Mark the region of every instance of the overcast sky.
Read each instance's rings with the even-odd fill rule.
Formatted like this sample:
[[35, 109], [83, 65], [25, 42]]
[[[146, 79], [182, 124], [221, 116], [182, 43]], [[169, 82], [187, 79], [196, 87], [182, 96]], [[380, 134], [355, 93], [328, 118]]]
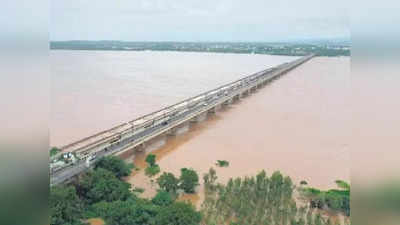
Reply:
[[50, 40], [114, 40], [137, 41], [284, 41], [302, 39], [331, 38], [348, 38], [350, 33], [347, 6], [345, 0], [328, 1], [324, 0], [51, 0], [51, 19]]

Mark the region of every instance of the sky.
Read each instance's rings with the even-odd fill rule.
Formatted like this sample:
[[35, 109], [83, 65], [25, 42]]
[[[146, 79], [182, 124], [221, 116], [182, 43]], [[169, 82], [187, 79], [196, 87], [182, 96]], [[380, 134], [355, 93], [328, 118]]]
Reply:
[[321, 0], [197, 0], [52, 0], [50, 10], [50, 40], [54, 41], [71, 40], [111, 40], [134, 41], [267, 41], [283, 41], [321, 39], [350, 38], [350, 33], [347, 4], [345, 0], [326, 1]]

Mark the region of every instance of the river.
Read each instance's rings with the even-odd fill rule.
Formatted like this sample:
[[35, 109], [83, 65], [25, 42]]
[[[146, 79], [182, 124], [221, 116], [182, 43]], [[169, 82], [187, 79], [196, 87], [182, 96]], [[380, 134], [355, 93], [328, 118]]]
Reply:
[[[163, 171], [171, 172], [178, 176], [182, 167], [194, 168], [201, 177], [211, 167], [216, 168], [219, 182], [225, 182], [231, 177], [253, 175], [263, 169], [269, 174], [276, 170], [292, 177], [295, 183], [305, 179], [311, 186], [325, 189], [335, 187], [335, 179], [350, 180], [349, 143], [351, 126], [349, 93], [350, 77], [350, 57], [316, 57], [253, 94], [223, 109], [200, 123], [192, 123], [187, 131], [179, 135], [158, 140], [157, 148], [148, 149], [157, 155], [157, 162]], [[51, 51], [53, 78], [51, 140], [51, 145], [62, 145], [92, 133], [157, 109], [260, 70], [295, 59], [295, 57], [256, 55], [202, 53], [159, 52]], [[157, 188], [141, 169], [126, 179], [131, 183], [146, 190], [141, 196], [148, 197], [153, 196]], [[199, 195], [183, 196], [198, 205], [201, 201], [203, 188], [201, 184], [197, 189]], [[140, 168], [145, 168], [144, 158], [146, 154], [138, 153], [133, 162]], [[219, 168], [215, 166], [216, 160], [226, 160], [230, 163], [229, 167]]]

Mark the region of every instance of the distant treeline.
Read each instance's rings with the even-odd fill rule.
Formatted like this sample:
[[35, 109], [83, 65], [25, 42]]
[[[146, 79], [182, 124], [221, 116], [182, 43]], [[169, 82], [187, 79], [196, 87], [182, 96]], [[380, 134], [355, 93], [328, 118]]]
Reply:
[[50, 49], [81, 50], [103, 50], [126, 51], [143, 51], [147, 50], [154, 51], [173, 51], [196, 52], [236, 53], [247, 54], [261, 54], [278, 55], [301, 56], [313, 53], [320, 56], [350, 56], [350, 48], [348, 45], [340, 44], [304, 44], [282, 43], [241, 42], [136, 42], [114, 41], [55, 41], [50, 43]]

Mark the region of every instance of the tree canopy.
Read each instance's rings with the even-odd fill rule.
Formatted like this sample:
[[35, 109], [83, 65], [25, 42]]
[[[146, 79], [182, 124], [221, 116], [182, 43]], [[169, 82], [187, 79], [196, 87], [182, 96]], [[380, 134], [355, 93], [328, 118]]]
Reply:
[[155, 165], [156, 157], [154, 154], [148, 154], [145, 160], [149, 165], [149, 166], [153, 166]]
[[179, 181], [172, 173], [168, 173], [164, 172], [157, 180], [157, 182], [160, 188], [165, 191], [168, 192], [172, 193], [176, 193], [176, 192], [178, 188]]
[[133, 165], [129, 165], [119, 158], [115, 156], [108, 156], [101, 158], [97, 163], [96, 162], [95, 169], [102, 168], [110, 171], [113, 172], [116, 177], [119, 178], [126, 176], [128, 176], [131, 172]]
[[80, 220], [82, 217], [82, 213], [83, 205], [76, 192], [75, 188], [72, 186], [54, 186], [56, 187], [51, 187], [50, 192], [49, 198], [50, 212], [50, 224], [55, 225], [64, 225], [66, 224], [77, 225], [81, 224]]
[[201, 216], [200, 212], [197, 212], [192, 205], [184, 202], [176, 202], [164, 208], [160, 208], [159, 212], [156, 217], [155, 220], [155, 224], [158, 225], [198, 225], [201, 221]]
[[126, 200], [131, 194], [130, 189], [130, 184], [120, 180], [111, 172], [107, 170], [102, 168], [98, 168], [97, 170], [91, 171], [85, 175], [79, 184], [79, 188], [81, 196], [89, 203], [94, 203], [102, 201], [106, 201], [109, 202], [119, 200]]
[[180, 188], [181, 188], [187, 193], [194, 193], [195, 191], [196, 186], [200, 185], [199, 184], [199, 178], [197, 173], [193, 169], [183, 168], [181, 169], [180, 184]]

